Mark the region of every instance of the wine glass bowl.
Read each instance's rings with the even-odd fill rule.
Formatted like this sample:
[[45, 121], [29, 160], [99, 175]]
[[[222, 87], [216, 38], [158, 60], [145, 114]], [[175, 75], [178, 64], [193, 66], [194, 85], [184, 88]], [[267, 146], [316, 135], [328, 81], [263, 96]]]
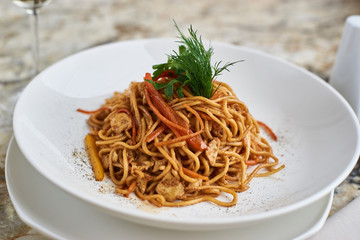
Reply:
[[18, 6], [27, 10], [28, 11], [33, 11], [41, 8], [49, 3], [50, 3], [51, 0], [12, 0], [14, 4]]

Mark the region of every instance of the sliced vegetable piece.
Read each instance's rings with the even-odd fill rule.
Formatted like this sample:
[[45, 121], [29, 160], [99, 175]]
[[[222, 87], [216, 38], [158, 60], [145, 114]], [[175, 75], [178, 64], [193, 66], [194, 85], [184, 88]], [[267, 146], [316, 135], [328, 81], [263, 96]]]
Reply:
[[273, 132], [271, 128], [264, 123], [260, 121], [257, 121], [258, 124], [266, 130], [273, 140], [277, 141], [277, 137], [275, 133]]
[[[167, 119], [171, 122], [182, 127], [182, 129], [177, 128], [174, 132], [174, 126], [172, 126], [166, 122], [158, 116], [178, 137], [186, 135], [193, 134], [193, 133], [189, 128], [188, 124], [167, 104], [160, 94], [154, 87], [151, 83], [146, 81], [146, 88], [145, 92], [146, 98], [148, 102], [154, 113], [159, 112]], [[190, 146], [199, 151], [206, 150], [207, 146], [199, 134], [195, 136], [190, 138], [186, 140], [190, 145]]]
[[98, 155], [98, 149], [95, 142], [95, 138], [93, 135], [89, 134], [87, 134], [85, 138], [85, 143], [86, 149], [88, 153], [90, 159], [90, 163], [92, 167], [96, 181], [102, 181], [104, 177], [104, 169], [100, 159]]

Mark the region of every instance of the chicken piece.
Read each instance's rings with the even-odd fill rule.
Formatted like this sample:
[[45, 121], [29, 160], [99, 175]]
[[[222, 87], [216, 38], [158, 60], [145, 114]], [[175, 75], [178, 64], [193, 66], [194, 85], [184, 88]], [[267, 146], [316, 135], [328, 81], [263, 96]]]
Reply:
[[109, 167], [109, 154], [106, 155], [101, 159], [102, 163], [103, 166], [106, 171]]
[[163, 159], [159, 160], [155, 160], [154, 162], [154, 166], [152, 171], [155, 172], [160, 170], [163, 171], [165, 169], [168, 162], [168, 160], [166, 159]]
[[117, 134], [119, 134], [125, 130], [129, 130], [132, 126], [132, 121], [130, 117], [125, 113], [121, 112], [122, 113], [116, 113], [110, 121], [110, 125], [112, 130]]
[[134, 151], [130, 150], [129, 149], [126, 153], [128, 163], [132, 163], [135, 159], [134, 155], [135, 155]]
[[[135, 161], [131, 163], [131, 174], [134, 175], [139, 175], [139, 171], [140, 172], [143, 172], [147, 171], [150, 167], [151, 167], [155, 164], [151, 161], [148, 161], [138, 162]], [[140, 174], [141, 176], [142, 174], [140, 173]]]
[[218, 124], [217, 123], [213, 123], [212, 126], [212, 135], [214, 135], [220, 137], [224, 134], [223, 133], [224, 129]]
[[166, 200], [170, 202], [172, 202], [176, 200], [176, 199], [180, 199], [184, 194], [184, 188], [183, 184], [170, 173], [168, 173], [158, 184], [156, 187], [156, 192], [159, 194], [163, 195]]
[[151, 180], [152, 180], [153, 177], [149, 176], [151, 175], [145, 174], [144, 173], [144, 177], [140, 178], [139, 177], [136, 181], [138, 182], [136, 184], [138, 188], [141, 193], [144, 193], [147, 187], [148, 182]]
[[104, 168], [104, 169], [108, 169], [110, 164], [110, 161], [112, 161], [112, 163], [118, 162], [118, 153], [115, 151], [110, 159], [110, 153], [106, 154], [102, 159], [102, 164]]
[[220, 140], [219, 138], [215, 138], [208, 144], [208, 148], [205, 150], [205, 154], [207, 157], [211, 166], [214, 166], [216, 162], [217, 155], [218, 155], [220, 144]]
[[137, 163], [138, 162], [140, 163], [142, 162], [149, 161], [150, 157], [148, 155], [141, 153], [139, 154], [137, 154], [135, 159]]
[[143, 154], [140, 154], [135, 157], [135, 160], [130, 163], [131, 165], [131, 174], [134, 175], [138, 176], [143, 177], [144, 173], [141, 172], [145, 172], [150, 168], [154, 166], [154, 162], [151, 158], [149, 161], [149, 157], [147, 155]]
[[187, 187], [188, 190], [192, 190], [194, 191], [198, 189], [202, 184], [203, 179], [202, 181], [202, 179], [197, 179], [197, 181], [190, 183]]

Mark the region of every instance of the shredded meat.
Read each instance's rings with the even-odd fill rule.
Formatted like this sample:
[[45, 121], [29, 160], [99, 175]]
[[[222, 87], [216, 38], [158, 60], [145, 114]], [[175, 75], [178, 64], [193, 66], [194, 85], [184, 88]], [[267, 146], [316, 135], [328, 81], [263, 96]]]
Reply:
[[103, 166], [106, 171], [109, 167], [109, 155], [107, 155], [109, 154], [105, 155], [105, 157], [101, 159], [102, 163]]
[[191, 183], [187, 186], [187, 190], [197, 190], [202, 184], [202, 179], [197, 179], [197, 181]]
[[222, 127], [217, 123], [213, 122], [212, 125], [212, 131], [215, 136], [221, 137], [223, 135], [223, 131], [224, 131]]
[[211, 166], [213, 166], [215, 165], [217, 156], [219, 151], [220, 143], [220, 139], [218, 138], [214, 138], [208, 145], [208, 147], [205, 152], [205, 154], [207, 157]]
[[168, 173], [158, 184], [156, 188], [156, 192], [164, 196], [167, 201], [172, 202], [184, 195], [184, 187], [179, 180], [174, 177], [171, 173]]
[[134, 154], [135, 156], [135, 152], [130, 150], [129, 152], [128, 150], [126, 154], [128, 163], [132, 163], [135, 159]]
[[162, 160], [157, 160], [153, 161], [156, 163], [154, 163], [153, 172], [159, 171], [159, 170], [163, 171], [166, 167], [168, 160], [164, 159], [160, 159]]
[[147, 185], [150, 180], [152, 180], [152, 177], [150, 175], [146, 174], [144, 174], [144, 177], [140, 178], [137, 179], [137, 186], [141, 193], [144, 193], [146, 189]]
[[[154, 163], [152, 160], [148, 160], [148, 158], [145, 154], [141, 154], [136, 156], [135, 161], [132, 161], [131, 164], [131, 173], [132, 175], [136, 175], [136, 173], [140, 173], [143, 175], [145, 171], [146, 171], [154, 165]], [[141, 177], [143, 177], [142, 175]]]
[[132, 165], [131, 172], [133, 173], [134, 170], [138, 170], [142, 172], [147, 170], [151, 167], [152, 167], [154, 163], [151, 161], [145, 161], [141, 162], [132, 162], [131, 165]]
[[121, 113], [123, 112], [119, 113], [116, 113], [110, 122], [111, 129], [117, 134], [119, 134], [125, 130], [129, 130], [132, 126], [132, 122], [130, 117], [125, 113]]

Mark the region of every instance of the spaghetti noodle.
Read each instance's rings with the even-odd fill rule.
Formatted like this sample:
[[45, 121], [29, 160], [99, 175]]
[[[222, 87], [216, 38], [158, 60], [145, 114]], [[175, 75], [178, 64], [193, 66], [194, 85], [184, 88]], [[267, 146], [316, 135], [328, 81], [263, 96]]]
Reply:
[[[142, 82], [132, 82], [127, 90], [123, 93], [115, 92], [112, 98], [106, 100], [105, 104], [96, 111], [89, 112], [90, 134], [94, 136], [98, 150], [98, 156], [105, 171], [116, 186], [116, 192], [128, 197], [133, 191], [141, 200], [146, 200], [157, 206], [179, 207], [207, 201], [226, 207], [234, 206], [237, 201], [237, 193], [248, 189], [251, 180], [255, 177], [264, 177], [275, 173], [282, 169], [284, 165], [278, 166], [279, 162], [267, 140], [260, 135], [260, 127], [271, 131], [270, 136], [277, 136], [263, 123], [258, 123], [250, 113], [246, 105], [238, 99], [232, 89], [226, 83], [215, 82], [216, 93], [210, 99], [200, 96], [193, 96], [187, 87], [183, 88], [184, 97], [173, 96], [169, 99], [165, 97], [162, 90], [156, 90], [148, 81]], [[232, 201], [220, 200], [221, 193], [232, 195]], [[163, 77], [161, 81], [169, 81], [169, 77]]]

